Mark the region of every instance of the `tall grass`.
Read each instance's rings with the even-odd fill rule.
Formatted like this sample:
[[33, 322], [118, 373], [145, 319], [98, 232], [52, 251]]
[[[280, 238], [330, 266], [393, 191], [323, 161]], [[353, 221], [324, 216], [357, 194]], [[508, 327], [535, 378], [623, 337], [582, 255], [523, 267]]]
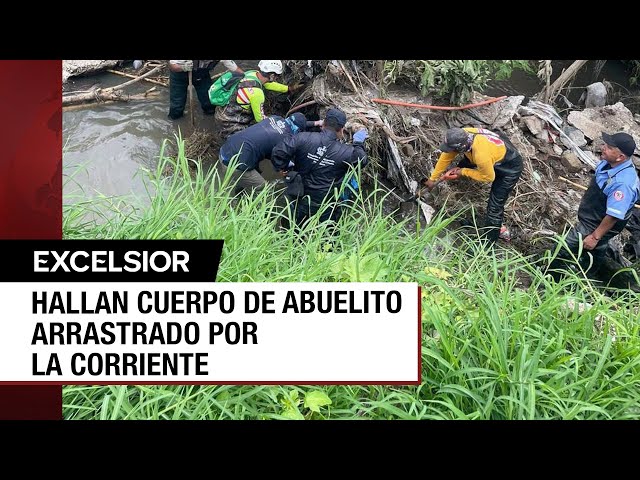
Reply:
[[[167, 158], [162, 151], [157, 171], [151, 173], [150, 192], [161, 192], [139, 202], [97, 198], [88, 203], [70, 203], [64, 207], [64, 238], [170, 238], [225, 239], [218, 282], [370, 281], [416, 281], [422, 285], [423, 359], [422, 384], [416, 387], [362, 386], [70, 386], [63, 389], [64, 417], [68, 419], [554, 419], [613, 419], [640, 418], [640, 345], [637, 312], [638, 295], [624, 294], [614, 301], [588, 286], [584, 279], [571, 273], [561, 283], [553, 283], [539, 266], [549, 259], [534, 260], [509, 250], [486, 251], [477, 242], [447, 231], [450, 220], [437, 217], [427, 229], [411, 231], [383, 213], [380, 192], [360, 193], [341, 220], [338, 231], [329, 243], [325, 225], [312, 222], [302, 235], [279, 225], [288, 212], [277, 203], [272, 186], [255, 195], [232, 197], [229, 176], [222, 179], [197, 167], [192, 175], [180, 141], [177, 159]], [[571, 299], [574, 305], [590, 303], [584, 312], [568, 306]], [[168, 163], [173, 167], [173, 176], [162, 175]], [[605, 323], [601, 329], [594, 327], [596, 317]], [[520, 283], [527, 277], [528, 288]]]

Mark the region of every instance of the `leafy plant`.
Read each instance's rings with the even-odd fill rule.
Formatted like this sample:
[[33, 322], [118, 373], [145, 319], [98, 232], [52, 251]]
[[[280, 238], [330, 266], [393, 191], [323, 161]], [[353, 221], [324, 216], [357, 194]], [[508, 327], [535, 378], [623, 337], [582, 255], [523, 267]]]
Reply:
[[509, 78], [515, 69], [521, 69], [529, 73], [535, 73], [531, 62], [526, 60], [409, 60], [393, 60], [385, 62], [383, 84], [388, 85], [403, 79], [417, 86], [423, 96], [432, 93], [441, 98], [445, 98], [452, 104], [462, 104], [468, 101], [473, 91], [483, 91], [490, 79], [504, 79]]
[[629, 85], [633, 86], [637, 85], [640, 78], [640, 60], [623, 60], [622, 62], [626, 65], [629, 72], [630, 72], [629, 79]]

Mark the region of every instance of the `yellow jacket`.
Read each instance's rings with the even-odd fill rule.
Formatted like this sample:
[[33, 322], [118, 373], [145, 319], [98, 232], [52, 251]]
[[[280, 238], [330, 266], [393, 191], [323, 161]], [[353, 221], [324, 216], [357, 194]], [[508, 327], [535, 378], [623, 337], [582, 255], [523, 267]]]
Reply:
[[[493, 182], [495, 178], [494, 164], [504, 159], [507, 151], [504, 141], [496, 134], [488, 130], [480, 128], [464, 128], [464, 130], [475, 135], [472, 142], [471, 149], [463, 154], [478, 168], [462, 168], [460, 174], [477, 181], [484, 182]], [[434, 181], [442, 175], [460, 152], [453, 151], [451, 152], [444, 152], [440, 155], [430, 179]]]

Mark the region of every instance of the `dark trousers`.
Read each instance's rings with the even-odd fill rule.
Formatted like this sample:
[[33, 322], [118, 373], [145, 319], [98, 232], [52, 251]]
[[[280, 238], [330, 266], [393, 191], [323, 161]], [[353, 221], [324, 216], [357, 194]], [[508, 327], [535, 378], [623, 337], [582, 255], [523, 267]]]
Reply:
[[[491, 187], [487, 207], [483, 232], [483, 236], [490, 241], [494, 242], [498, 239], [504, 216], [504, 208], [507, 200], [511, 192], [517, 183], [522, 173], [523, 167], [523, 161], [521, 155], [515, 155], [511, 158], [494, 164], [495, 178]], [[465, 156], [462, 161], [457, 165], [461, 168], [473, 168], [475, 167]]]
[[[296, 225], [300, 228], [303, 228], [312, 216], [317, 214], [320, 209], [320, 205], [318, 203], [311, 201], [309, 196], [304, 196], [296, 200], [289, 199], [289, 205], [292, 213], [292, 217], [295, 218]], [[320, 216], [319, 221], [320, 223], [327, 222], [331, 222], [333, 228], [339, 220], [342, 212], [339, 204], [332, 202], [323, 212]]]
[[[594, 250], [588, 251], [583, 248], [580, 256], [578, 256], [582, 243], [582, 239], [592, 233], [593, 228], [584, 224], [579, 220], [577, 225], [571, 228], [566, 238], [566, 247], [561, 248], [556, 258], [550, 265], [550, 269], [555, 270], [562, 269], [569, 270], [576, 265], [575, 257], [578, 259], [578, 264], [583, 271], [588, 272], [590, 277], [595, 277], [602, 266], [608, 247], [608, 243], [618, 232], [610, 232], [604, 235]], [[556, 280], [561, 276], [558, 272], [551, 272]]]
[[[169, 119], [177, 119], [183, 116], [188, 95], [189, 77], [187, 72], [177, 72], [169, 71], [170, 81], [169, 90], [170, 100]], [[192, 72], [193, 84], [204, 113], [209, 115], [215, 113], [215, 107], [210, 103], [208, 92], [210, 87], [213, 83], [208, 69], [197, 69]]]

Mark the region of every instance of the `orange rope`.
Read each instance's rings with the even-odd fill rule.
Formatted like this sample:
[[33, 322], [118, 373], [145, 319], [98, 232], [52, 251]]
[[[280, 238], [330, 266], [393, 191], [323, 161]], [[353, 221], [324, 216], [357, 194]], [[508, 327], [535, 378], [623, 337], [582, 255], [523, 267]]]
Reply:
[[482, 102], [460, 106], [455, 107], [447, 106], [439, 106], [409, 103], [391, 100], [387, 100], [378, 98], [372, 98], [371, 101], [378, 103], [385, 104], [409, 107], [429, 109], [436, 110], [461, 110], [473, 108], [493, 103], [507, 98], [507, 96], [500, 96], [502, 97], [493, 98]]

